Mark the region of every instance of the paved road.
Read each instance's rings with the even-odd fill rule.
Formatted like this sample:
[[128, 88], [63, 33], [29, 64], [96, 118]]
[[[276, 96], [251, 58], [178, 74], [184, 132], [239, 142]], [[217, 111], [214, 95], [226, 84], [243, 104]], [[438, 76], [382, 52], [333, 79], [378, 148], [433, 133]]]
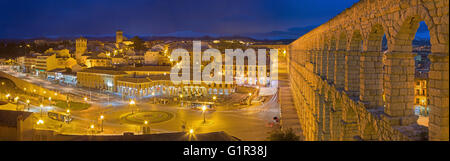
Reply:
[[[277, 97], [276, 95], [262, 105], [256, 105], [241, 109], [213, 111], [206, 112], [206, 124], [203, 124], [203, 115], [201, 111], [175, 106], [157, 105], [146, 102], [138, 102], [136, 105], [140, 111], [165, 111], [174, 114], [173, 118], [167, 121], [150, 125], [153, 133], [181, 131], [182, 121], [186, 122], [187, 129], [192, 128], [197, 133], [220, 131], [224, 131], [243, 140], [265, 140], [268, 133], [274, 128], [267, 126], [274, 116], [279, 117], [280, 113], [279, 106], [277, 102]], [[75, 120], [69, 124], [62, 124], [53, 120], [45, 119], [46, 123], [49, 127], [57, 129], [58, 132], [66, 134], [89, 134], [89, 126], [94, 123], [96, 129], [100, 127], [100, 122], [97, 120], [102, 113], [105, 117], [103, 124], [104, 130], [103, 134], [121, 134], [124, 132], [131, 132], [140, 133], [140, 125], [127, 124], [120, 120], [120, 116], [131, 111], [129, 105], [117, 97], [110, 97], [109, 103], [107, 100], [107, 95], [93, 91], [93, 92], [83, 89], [55, 84], [49, 82], [32, 76], [28, 76], [8, 70], [7, 73], [36, 84], [41, 84], [44, 88], [54, 89], [80, 96], [80, 97], [92, 95], [92, 100], [93, 106], [87, 110], [79, 111], [74, 111], [71, 113]], [[39, 111], [37, 106], [31, 111]], [[61, 109], [55, 108], [56, 111], [64, 111]], [[225, 107], [220, 109], [234, 109]]]
[[[250, 107], [238, 110], [216, 111], [210, 111], [206, 112], [206, 124], [203, 124], [203, 115], [201, 111], [174, 106], [157, 105], [148, 103], [138, 103], [137, 106], [140, 111], [165, 111], [174, 114], [173, 118], [167, 121], [150, 125], [153, 132], [174, 132], [181, 131], [182, 122], [185, 121], [188, 129], [192, 128], [199, 133], [219, 131], [224, 131], [243, 140], [263, 140], [267, 137], [267, 133], [271, 131], [272, 127], [267, 126], [274, 116], [279, 116], [279, 107], [274, 96], [272, 99], [263, 105]], [[109, 134], [120, 134], [127, 131], [134, 132], [139, 132], [141, 127], [137, 125], [127, 124], [120, 120], [120, 116], [131, 111], [129, 105], [122, 105], [109, 107], [99, 106], [97, 105], [86, 111], [72, 113], [78, 119], [84, 118], [83, 121], [87, 124], [92, 120], [96, 120], [102, 113], [105, 117], [104, 124], [104, 133]], [[92, 122], [96, 124], [97, 120]]]

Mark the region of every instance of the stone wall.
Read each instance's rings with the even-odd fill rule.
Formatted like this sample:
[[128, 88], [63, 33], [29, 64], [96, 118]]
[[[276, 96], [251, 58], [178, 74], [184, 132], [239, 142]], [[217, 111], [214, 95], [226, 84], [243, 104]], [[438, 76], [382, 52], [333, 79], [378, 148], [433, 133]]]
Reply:
[[[423, 134], [429, 133], [428, 140], [449, 140], [449, 14], [449, 0], [388, 0], [384, 1], [370, 0], [362, 0], [332, 19], [311, 31], [290, 44], [288, 53], [289, 71], [295, 106], [299, 112], [299, 117], [305, 139], [310, 140], [418, 140], [427, 139]], [[430, 34], [431, 50], [430, 59], [432, 64], [429, 75], [430, 113], [429, 129], [417, 125], [417, 118], [413, 114], [414, 92], [414, 56], [412, 52], [412, 41], [421, 21], [427, 24]], [[382, 51], [382, 40], [385, 35], [388, 43], [388, 51]]]

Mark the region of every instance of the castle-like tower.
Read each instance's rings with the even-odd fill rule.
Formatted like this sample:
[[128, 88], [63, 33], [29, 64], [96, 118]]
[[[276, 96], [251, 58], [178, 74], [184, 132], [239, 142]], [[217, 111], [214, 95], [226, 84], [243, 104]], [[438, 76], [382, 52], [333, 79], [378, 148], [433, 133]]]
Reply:
[[116, 32], [116, 44], [118, 44], [122, 43], [124, 39], [123, 35], [123, 31], [119, 30], [117, 31]]
[[81, 38], [76, 39], [76, 46], [75, 57], [76, 59], [79, 64], [83, 64], [85, 62], [81, 62], [82, 58], [82, 55], [86, 52], [87, 48], [87, 39], [83, 37], [79, 37]]

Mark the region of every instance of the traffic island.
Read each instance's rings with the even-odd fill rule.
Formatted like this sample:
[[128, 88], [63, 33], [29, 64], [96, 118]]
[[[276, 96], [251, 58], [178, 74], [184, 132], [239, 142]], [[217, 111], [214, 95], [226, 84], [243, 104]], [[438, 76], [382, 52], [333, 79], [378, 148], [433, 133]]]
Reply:
[[141, 111], [143, 112], [126, 113], [120, 116], [120, 118], [121, 122], [131, 124], [141, 125], [145, 123], [146, 120], [149, 124], [159, 123], [167, 121], [173, 118], [174, 116], [172, 113], [163, 111]]

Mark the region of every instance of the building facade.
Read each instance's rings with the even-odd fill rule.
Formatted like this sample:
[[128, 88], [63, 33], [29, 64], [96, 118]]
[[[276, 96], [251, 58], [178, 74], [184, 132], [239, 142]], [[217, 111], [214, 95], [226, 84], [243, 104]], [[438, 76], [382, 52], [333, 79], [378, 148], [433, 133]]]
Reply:
[[118, 78], [127, 76], [127, 73], [126, 73], [122, 71], [106, 70], [92, 69], [86, 69], [80, 72], [77, 72], [77, 82], [78, 86], [87, 88], [103, 90], [110, 92], [116, 92], [115, 87]]

